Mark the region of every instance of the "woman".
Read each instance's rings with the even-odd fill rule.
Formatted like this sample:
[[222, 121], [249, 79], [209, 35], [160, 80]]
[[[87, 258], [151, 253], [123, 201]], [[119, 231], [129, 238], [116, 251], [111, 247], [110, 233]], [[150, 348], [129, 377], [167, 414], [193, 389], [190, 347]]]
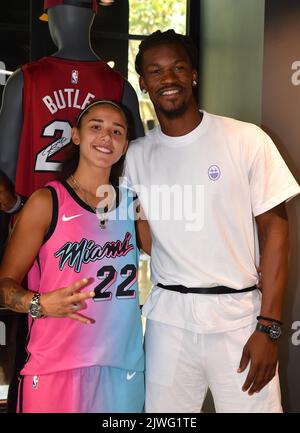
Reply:
[[[142, 344], [142, 331], [138, 297], [137, 277], [138, 257], [133, 219], [128, 217], [128, 208], [133, 206], [133, 198], [125, 187], [116, 187], [123, 168], [124, 157], [128, 144], [128, 123], [123, 108], [111, 101], [95, 101], [81, 112], [76, 126], [72, 131], [72, 141], [79, 150], [79, 161], [75, 170], [66, 180], [50, 182], [46, 187], [36, 191], [25, 205], [17, 221], [0, 269], [0, 304], [17, 312], [29, 312], [28, 358], [21, 372], [18, 403], [18, 412], [139, 412], [143, 411], [144, 391], [144, 358]], [[20, 283], [28, 271], [29, 291], [23, 288]], [[97, 196], [98, 186], [106, 189], [108, 193]]]

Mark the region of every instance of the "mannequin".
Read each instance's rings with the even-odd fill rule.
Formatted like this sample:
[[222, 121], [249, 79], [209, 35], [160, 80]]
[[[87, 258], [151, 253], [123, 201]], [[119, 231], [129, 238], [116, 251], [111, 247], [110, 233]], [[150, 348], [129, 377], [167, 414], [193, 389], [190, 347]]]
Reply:
[[[0, 210], [10, 213], [17, 212], [20, 208], [18, 202], [20, 195], [27, 197], [37, 188], [42, 186], [55, 177], [55, 170], [59, 169], [59, 162], [63, 155], [55, 150], [55, 163], [50, 160], [50, 170], [44, 171], [41, 176], [41, 170], [26, 165], [30, 158], [34, 161], [38, 154], [36, 149], [34, 155], [31, 149], [33, 145], [24, 133], [25, 129], [31, 130], [28, 118], [33, 110], [42, 111], [47, 111], [49, 117], [45, 121], [46, 126], [57, 121], [69, 122], [69, 131], [82, 106], [81, 92], [88, 95], [92, 94], [96, 99], [113, 99], [114, 95], [120, 96], [119, 101], [130, 110], [133, 120], [133, 138], [144, 135], [142, 123], [140, 118], [137, 97], [132, 86], [114, 71], [110, 70], [97, 56], [90, 45], [90, 30], [95, 14], [94, 10], [95, 0], [59, 0], [45, 0], [48, 16], [48, 24], [50, 33], [57, 50], [51, 57], [47, 57], [44, 77], [39, 75], [46, 84], [52, 80], [49, 67], [57, 62], [58, 67], [71, 61], [80, 79], [82, 65], [89, 71], [89, 64], [92, 78], [83, 80], [84, 90], [80, 87], [80, 83], [72, 88], [70, 72], [68, 85], [64, 82], [53, 89], [64, 89], [68, 87], [64, 103], [72, 105], [71, 118], [67, 110], [55, 110], [47, 98], [48, 112], [45, 108], [45, 103], [38, 99], [34, 99], [31, 105], [26, 104], [26, 95], [30, 95], [30, 91], [26, 91], [28, 73], [35, 70], [29, 64], [16, 71], [7, 82], [3, 98], [2, 109], [0, 115], [0, 170], [6, 174], [0, 177]], [[8, 398], [8, 412], [15, 412], [17, 389], [17, 373], [22, 368], [26, 355], [24, 348], [24, 343], [26, 336], [27, 314], [19, 320], [17, 340], [18, 344], [18, 350], [16, 358], [15, 375], [10, 386]], [[49, 138], [43, 136], [43, 130], [37, 130], [35, 140], [42, 151], [52, 145], [54, 134]], [[97, 76], [98, 67], [105, 72], [104, 82], [100, 72]], [[53, 81], [59, 80], [60, 74], [52, 75]], [[20, 155], [24, 152], [23, 163], [20, 169]], [[44, 65], [44, 59], [32, 63]], [[16, 184], [15, 193], [11, 185], [11, 181]], [[59, 130], [55, 129], [55, 138]], [[118, 88], [114, 94], [114, 87]], [[78, 96], [76, 102], [74, 94]], [[49, 116], [51, 109], [53, 114]]]
[[[53, 58], [77, 61], [91, 62], [91, 66], [100, 60], [93, 50], [90, 43], [90, 30], [95, 14], [92, 9], [91, 0], [73, 0], [49, 1], [45, 0], [45, 6], [49, 6], [48, 11], [48, 22], [50, 34], [54, 43], [58, 49], [52, 56]], [[16, 174], [20, 143], [25, 113], [23, 113], [23, 97], [24, 77], [23, 68], [16, 71], [11, 77], [6, 85], [0, 117], [0, 168], [14, 184], [16, 180]], [[130, 110], [133, 120], [133, 138], [145, 135], [139, 113], [137, 98], [134, 89], [125, 79], [120, 103], [121, 102]], [[12, 208], [16, 203], [18, 197], [9, 193], [9, 189], [4, 176], [0, 180], [0, 210], [6, 211]], [[35, 187], [23, 193], [16, 188], [16, 193], [27, 196], [44, 183], [53, 178], [53, 171], [51, 168], [49, 178], [45, 175], [41, 184], [36, 183]], [[56, 119], [59, 114], [54, 113], [52, 119]], [[45, 143], [40, 143], [41, 149], [45, 147]], [[101, 93], [96, 98], [104, 98]], [[88, 7], [82, 7], [85, 2]], [[109, 95], [103, 95], [109, 100]], [[99, 84], [101, 81], [101, 76], [99, 76]], [[33, 105], [32, 110], [37, 109]]]

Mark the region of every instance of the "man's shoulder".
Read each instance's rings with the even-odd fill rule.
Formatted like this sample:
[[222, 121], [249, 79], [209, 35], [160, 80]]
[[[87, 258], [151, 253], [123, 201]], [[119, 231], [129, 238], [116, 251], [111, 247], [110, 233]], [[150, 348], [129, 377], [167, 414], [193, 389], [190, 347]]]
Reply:
[[239, 132], [259, 134], [265, 134], [263, 130], [257, 125], [253, 123], [247, 121], [243, 121], [232, 117], [223, 116], [215, 114], [211, 114], [207, 113], [211, 118], [213, 123], [218, 126], [233, 132]]
[[258, 148], [267, 144], [271, 144], [272, 140], [266, 132], [262, 128], [255, 124], [250, 122], [239, 120], [231, 117], [227, 117], [213, 114], [209, 116], [211, 116], [210, 129], [210, 134], [217, 134], [217, 137], [222, 137], [223, 139], [227, 138], [227, 144], [232, 146], [236, 144], [243, 144], [244, 149], [251, 147], [252, 149], [257, 147]]
[[155, 128], [147, 132], [145, 136], [137, 138], [137, 139], [131, 141], [129, 146], [128, 148], [127, 155], [130, 154], [142, 151], [147, 146], [154, 142], [156, 131], [158, 127], [155, 127]]

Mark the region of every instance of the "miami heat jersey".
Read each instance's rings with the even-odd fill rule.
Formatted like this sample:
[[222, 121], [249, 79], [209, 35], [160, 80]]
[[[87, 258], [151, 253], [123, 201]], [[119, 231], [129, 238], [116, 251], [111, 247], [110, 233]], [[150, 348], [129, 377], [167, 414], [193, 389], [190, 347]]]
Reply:
[[53, 217], [49, 232], [39, 252], [37, 260], [40, 268], [40, 282], [32, 281], [36, 277], [35, 264], [29, 274], [29, 286], [39, 287], [39, 292], [43, 294], [67, 286], [76, 280], [86, 277], [94, 277], [94, 282], [82, 290], [86, 291], [95, 290], [95, 297], [86, 301], [87, 307], [82, 314], [95, 320], [94, 324], [86, 325], [69, 318], [61, 318], [47, 317], [35, 320], [31, 327], [27, 349], [29, 356], [21, 374], [26, 375], [44, 374], [95, 365], [112, 367], [134, 371], [143, 371], [144, 367], [142, 330], [137, 280], [138, 254], [133, 219], [128, 217], [128, 211], [132, 216], [133, 199], [127, 189], [120, 187], [119, 206], [108, 214], [109, 218], [106, 229], [101, 229], [96, 214], [79, 198], [68, 184], [55, 181], [48, 183], [53, 189]]
[[59, 170], [71, 140], [71, 130], [80, 111], [95, 99], [110, 99], [120, 102], [123, 94], [124, 80], [118, 73], [114, 71], [103, 61], [88, 62], [67, 60], [53, 57], [45, 57], [37, 61], [23, 65], [22, 70], [24, 79], [23, 100], [23, 125], [18, 155], [16, 175], [16, 192], [28, 197], [32, 192], [55, 178], [55, 172]]

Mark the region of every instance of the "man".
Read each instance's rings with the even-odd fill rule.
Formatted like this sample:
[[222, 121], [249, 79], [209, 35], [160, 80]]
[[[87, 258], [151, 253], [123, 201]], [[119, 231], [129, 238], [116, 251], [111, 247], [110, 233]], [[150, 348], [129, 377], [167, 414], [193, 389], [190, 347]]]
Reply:
[[[150, 225], [152, 237], [151, 265], [154, 288], [142, 311], [147, 318], [146, 335], [146, 412], [199, 412], [209, 386], [212, 393], [217, 412], [282, 412], [277, 368], [278, 356], [278, 339], [281, 332], [282, 308], [288, 268], [288, 224], [284, 202], [299, 193], [299, 188], [270, 138], [258, 126], [199, 111], [193, 95], [193, 86], [197, 85], [196, 59], [195, 50], [188, 37], [170, 31], [153, 33], [141, 43], [136, 61], [142, 91], [148, 92], [154, 106], [160, 125], [141, 138], [132, 143], [127, 154], [127, 175], [139, 197], [141, 205]], [[256, 233], [258, 233], [262, 279], [262, 293], [255, 287], [258, 280], [256, 266], [260, 264]], [[166, 206], [168, 202], [175, 205], [173, 214]]]

